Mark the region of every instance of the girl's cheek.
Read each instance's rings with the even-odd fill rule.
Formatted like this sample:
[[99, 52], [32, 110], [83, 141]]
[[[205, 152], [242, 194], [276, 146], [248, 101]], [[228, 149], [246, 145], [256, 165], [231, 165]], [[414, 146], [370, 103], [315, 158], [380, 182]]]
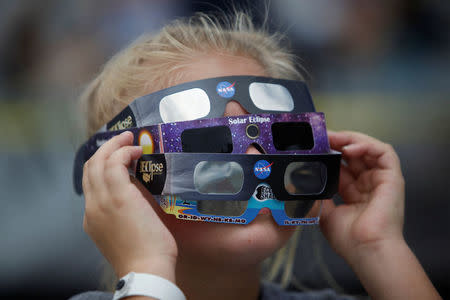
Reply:
[[223, 262], [229, 260], [238, 264], [252, 264], [259, 263], [263, 260], [271, 255], [285, 244], [295, 231], [295, 227], [278, 226], [270, 218], [266, 218], [254, 221], [248, 225], [238, 225], [222, 224], [202, 222], [191, 222], [177, 219], [169, 215], [165, 220], [166, 224], [176, 240], [181, 255], [195, 259], [201, 257], [204, 261], [217, 262]]

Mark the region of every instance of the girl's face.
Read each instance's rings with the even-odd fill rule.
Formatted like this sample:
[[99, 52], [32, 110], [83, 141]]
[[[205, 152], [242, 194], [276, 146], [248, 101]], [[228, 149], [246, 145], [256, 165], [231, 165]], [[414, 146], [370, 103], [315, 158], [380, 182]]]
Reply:
[[[249, 225], [237, 225], [217, 223], [195, 222], [176, 219], [175, 216], [166, 214], [160, 210], [159, 215], [176, 239], [180, 255], [191, 261], [197, 259], [205, 264], [212, 263], [226, 264], [235, 263], [239, 265], [253, 265], [260, 262], [284, 245], [293, 233], [296, 228], [291, 226], [278, 226], [274, 221], [268, 209], [264, 209]], [[180, 71], [182, 73], [179, 81], [174, 84], [221, 76], [240, 75], [268, 76], [262, 66], [252, 59], [244, 57], [221, 54], [212, 54], [205, 56], [200, 56], [194, 60]], [[239, 103], [231, 101], [226, 105], [225, 116], [240, 115], [247, 113]], [[252, 146], [246, 152], [250, 154], [260, 153]]]

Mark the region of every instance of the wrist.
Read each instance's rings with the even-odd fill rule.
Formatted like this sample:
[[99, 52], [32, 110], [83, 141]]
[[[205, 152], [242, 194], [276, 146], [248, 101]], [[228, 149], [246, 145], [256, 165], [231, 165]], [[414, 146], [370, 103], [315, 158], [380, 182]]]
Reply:
[[[180, 288], [173, 283], [173, 282], [159, 276], [151, 274], [130, 272], [119, 280], [116, 286], [116, 290], [113, 296], [113, 300], [118, 300], [131, 297], [136, 296], [144, 296], [147, 300], [148, 298], [155, 299], [160, 299], [187, 300]], [[142, 297], [138, 298], [142, 300]]]
[[352, 252], [349, 256], [345, 258], [351, 267], [355, 268], [365, 264], [375, 263], [379, 259], [392, 255], [392, 253], [397, 253], [406, 247], [406, 248], [410, 249], [403, 237], [398, 238], [381, 240], [366, 243], [356, 246]]
[[126, 275], [131, 272], [152, 274], [164, 278], [173, 282], [175, 282], [175, 276], [176, 258], [171, 257], [167, 256], [160, 256], [156, 257], [153, 257], [149, 259], [137, 261], [130, 262], [122, 266], [115, 268], [115, 272], [118, 278], [120, 278]]
[[372, 299], [439, 299], [439, 295], [434, 288], [432, 284], [416, 257], [403, 238], [397, 239], [385, 240], [372, 243], [367, 243], [362, 246], [348, 262]]

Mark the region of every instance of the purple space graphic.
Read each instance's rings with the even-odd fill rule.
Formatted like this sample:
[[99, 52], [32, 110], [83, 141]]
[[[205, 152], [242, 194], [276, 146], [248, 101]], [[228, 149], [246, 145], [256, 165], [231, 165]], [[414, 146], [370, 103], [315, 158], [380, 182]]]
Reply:
[[[231, 130], [233, 142], [233, 153], [245, 153], [248, 147], [253, 143], [257, 143], [269, 154], [279, 154], [283, 153], [290, 154], [309, 154], [328, 153], [330, 150], [326, 129], [325, 118], [323, 113], [309, 112], [310, 113], [294, 114], [287, 113], [283, 114], [255, 114], [189, 121], [160, 124], [162, 135], [161, 141], [163, 145], [164, 152], [182, 152], [181, 134], [184, 130], [194, 128], [201, 128], [217, 126], [228, 126]], [[303, 150], [285, 151], [277, 150], [273, 144], [272, 132], [271, 128], [272, 124], [277, 122], [306, 122], [310, 124], [312, 128], [314, 141], [313, 149]], [[254, 139], [249, 138], [246, 134], [246, 127], [250, 124], [256, 124], [259, 128], [260, 133], [258, 138]], [[258, 121], [265, 120], [265, 122], [258, 122]]]
[[[194, 128], [201, 128], [217, 126], [228, 126], [231, 130], [233, 146], [233, 153], [245, 153], [248, 147], [253, 143], [257, 143], [269, 154], [311, 154], [326, 153], [330, 152], [330, 148], [326, 130], [325, 118], [323, 113], [315, 112], [307, 112], [309, 113], [293, 114], [288, 113], [282, 114], [254, 114], [188, 121], [180, 122], [176, 122], [138, 128], [131, 128], [119, 131], [111, 131], [99, 133], [95, 135], [87, 142], [86, 157], [90, 157], [95, 153], [98, 148], [108, 140], [124, 131], [131, 131], [134, 135], [134, 145], [140, 145], [139, 140], [140, 136], [145, 132], [150, 133], [153, 144], [153, 153], [168, 152], [182, 152], [181, 134], [184, 130]], [[272, 132], [271, 128], [272, 124], [278, 122], [306, 122], [310, 124], [312, 129], [314, 141], [313, 149], [303, 150], [283, 151], [277, 150], [273, 144]], [[256, 139], [249, 138], [246, 134], [246, 127], [250, 124], [257, 124], [260, 133]]]

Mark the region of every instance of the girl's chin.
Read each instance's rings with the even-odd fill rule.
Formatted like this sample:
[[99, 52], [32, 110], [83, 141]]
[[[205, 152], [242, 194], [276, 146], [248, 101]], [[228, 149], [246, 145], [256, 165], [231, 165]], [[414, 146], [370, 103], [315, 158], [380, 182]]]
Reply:
[[165, 222], [173, 234], [181, 251], [201, 256], [208, 261], [219, 259], [224, 260], [224, 257], [239, 257], [243, 260], [238, 259], [233, 262], [259, 263], [284, 245], [291, 236], [295, 230], [295, 227], [289, 226], [278, 226], [270, 214], [260, 214], [250, 224], [244, 225], [227, 224], [221, 223], [195, 222], [176, 219], [173, 215]]

